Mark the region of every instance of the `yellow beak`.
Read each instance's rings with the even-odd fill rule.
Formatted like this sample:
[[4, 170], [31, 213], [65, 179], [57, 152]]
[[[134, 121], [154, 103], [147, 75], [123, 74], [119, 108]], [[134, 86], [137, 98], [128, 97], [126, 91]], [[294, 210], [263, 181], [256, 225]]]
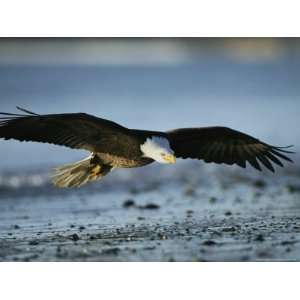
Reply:
[[171, 155], [167, 155], [164, 157], [165, 161], [171, 164], [177, 163], [176, 162], [176, 157], [175, 156], [170, 154]]

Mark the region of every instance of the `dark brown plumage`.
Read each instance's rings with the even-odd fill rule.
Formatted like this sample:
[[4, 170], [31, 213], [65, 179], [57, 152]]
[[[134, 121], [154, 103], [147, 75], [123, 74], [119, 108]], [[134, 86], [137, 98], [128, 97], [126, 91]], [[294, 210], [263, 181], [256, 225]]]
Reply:
[[[144, 166], [156, 160], [165, 163], [175, 162], [174, 153], [176, 157], [198, 159], [207, 162], [222, 163], [230, 165], [236, 164], [244, 169], [247, 162], [256, 169], [261, 171], [261, 164], [274, 173], [273, 163], [279, 166], [284, 166], [280, 160], [293, 161], [285, 155], [294, 153], [285, 149], [289, 147], [278, 147], [267, 144], [255, 138], [241, 132], [225, 127], [211, 127], [179, 129], [167, 132], [163, 132], [129, 129], [111, 121], [99, 118], [84, 113], [40, 115], [18, 107], [22, 114], [0, 113], [0, 138], [9, 139], [15, 139], [21, 141], [31, 141], [54, 144], [76, 149], [84, 149], [93, 153], [90, 157], [82, 161], [58, 168], [54, 177], [54, 182], [57, 186], [64, 187], [80, 186], [89, 181], [100, 179], [115, 168]], [[152, 138], [157, 141], [153, 145]], [[158, 143], [162, 142], [163, 146]]]
[[193, 128], [179, 129], [168, 132], [171, 147], [175, 150], [176, 157], [200, 159], [208, 163], [213, 162], [218, 164], [222, 163], [230, 165], [236, 164], [243, 168], [246, 168], [246, 162], [250, 163], [257, 170], [261, 171], [260, 161], [266, 168], [273, 172], [275, 172], [271, 162], [283, 167], [282, 162], [278, 159], [281, 159], [292, 162], [292, 160], [285, 155], [293, 152], [286, 150], [287, 147], [277, 147], [269, 145], [255, 138], [241, 132], [225, 127], [204, 127], [202, 128]]
[[0, 112], [0, 115], [6, 115], [6, 117], [0, 117], [0, 138], [9, 139], [15, 139], [21, 141], [31, 141], [54, 144], [64, 146], [75, 149], [84, 149], [93, 152], [102, 151], [101, 146], [108, 140], [114, 144], [105, 144], [106, 147], [115, 146], [117, 150], [122, 151], [119, 144], [125, 140], [129, 142], [135, 142], [136, 140], [130, 137], [128, 129], [114, 122], [92, 116], [84, 113], [39, 115], [20, 108], [17, 108], [27, 113], [27, 115], [3, 113]]

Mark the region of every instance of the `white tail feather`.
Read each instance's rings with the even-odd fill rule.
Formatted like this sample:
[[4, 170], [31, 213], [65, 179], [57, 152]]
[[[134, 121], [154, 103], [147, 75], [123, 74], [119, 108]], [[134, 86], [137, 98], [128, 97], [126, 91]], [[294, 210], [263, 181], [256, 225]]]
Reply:
[[71, 164], [64, 165], [55, 169], [52, 177], [52, 181], [55, 186], [62, 188], [80, 187], [90, 181], [98, 180], [105, 176], [111, 169], [111, 167], [106, 165], [101, 165], [97, 163], [92, 162], [93, 157], [91, 156], [87, 158], [78, 162]]

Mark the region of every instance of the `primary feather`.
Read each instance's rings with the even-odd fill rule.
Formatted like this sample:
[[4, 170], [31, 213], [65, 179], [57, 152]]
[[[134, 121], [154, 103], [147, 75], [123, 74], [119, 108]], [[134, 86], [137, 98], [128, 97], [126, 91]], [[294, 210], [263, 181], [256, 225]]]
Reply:
[[271, 162], [272, 162], [282, 167], [283, 165], [279, 158], [292, 162], [285, 154], [294, 153], [286, 150], [284, 147], [278, 147], [267, 144], [251, 136], [235, 130], [225, 127], [204, 127], [202, 128], [191, 128], [179, 129], [168, 132], [171, 146], [174, 150], [177, 157], [186, 158], [191, 158], [203, 160], [208, 163], [212, 162], [220, 164], [222, 163], [230, 165], [236, 164], [245, 169], [247, 162], [253, 167], [261, 172], [261, 167], [259, 162], [274, 173], [274, 169]]

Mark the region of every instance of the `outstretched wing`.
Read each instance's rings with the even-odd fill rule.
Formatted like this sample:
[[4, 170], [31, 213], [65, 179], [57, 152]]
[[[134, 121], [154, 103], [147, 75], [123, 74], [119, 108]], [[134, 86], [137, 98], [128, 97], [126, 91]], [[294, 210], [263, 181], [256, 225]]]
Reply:
[[262, 142], [255, 138], [241, 132], [225, 127], [204, 127], [202, 128], [191, 128], [179, 129], [167, 132], [170, 142], [171, 147], [174, 151], [177, 157], [186, 158], [193, 158], [203, 160], [208, 163], [212, 162], [221, 164], [222, 163], [230, 165], [236, 164], [244, 168], [246, 167], [246, 162], [248, 162], [256, 169], [261, 171], [260, 161], [266, 168], [274, 172], [274, 168], [271, 162], [272, 162], [282, 167], [283, 165], [280, 159], [292, 162], [293, 161], [284, 154], [293, 152], [285, 150], [286, 147], [275, 147]]
[[15, 139], [21, 141], [32, 141], [65, 146], [76, 149], [84, 149], [92, 152], [99, 151], [102, 145], [111, 145], [115, 141], [120, 141], [120, 136], [127, 136], [128, 129], [111, 121], [98, 118], [84, 113], [64, 114], [59, 114], [39, 115], [18, 107], [18, 109], [27, 114], [20, 114], [0, 113], [0, 138], [9, 139]]

